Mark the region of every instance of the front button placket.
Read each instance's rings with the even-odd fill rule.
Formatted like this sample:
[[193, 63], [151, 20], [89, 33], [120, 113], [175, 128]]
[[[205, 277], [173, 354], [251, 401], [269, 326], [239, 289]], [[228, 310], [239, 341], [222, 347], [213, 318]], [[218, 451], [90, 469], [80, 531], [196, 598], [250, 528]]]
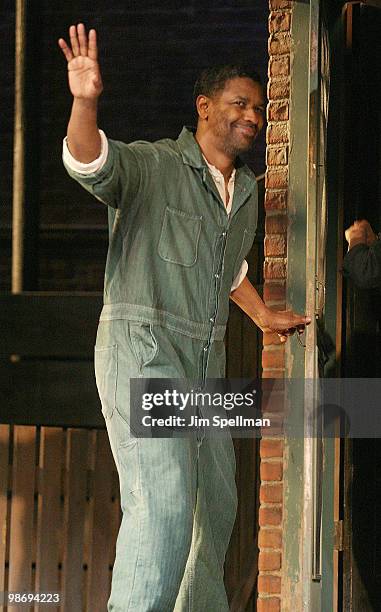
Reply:
[[225, 230], [221, 234], [219, 238], [220, 243], [219, 248], [220, 249], [218, 259], [217, 269], [214, 274], [212, 311], [209, 320], [210, 323], [207, 341], [203, 348], [201, 359], [202, 359], [201, 368], [201, 387], [204, 387], [206, 376], [208, 362], [212, 340], [212, 336], [215, 322], [217, 316], [219, 301], [219, 297], [221, 281], [225, 255], [229, 223], [230, 223], [230, 218]]

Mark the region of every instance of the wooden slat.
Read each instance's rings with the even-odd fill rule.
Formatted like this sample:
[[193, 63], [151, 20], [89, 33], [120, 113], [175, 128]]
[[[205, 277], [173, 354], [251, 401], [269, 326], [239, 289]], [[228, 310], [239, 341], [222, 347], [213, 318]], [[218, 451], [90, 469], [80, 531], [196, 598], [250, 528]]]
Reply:
[[115, 540], [111, 537], [110, 528], [113, 522], [114, 506], [116, 502], [112, 502], [113, 485], [112, 480], [115, 467], [108, 439], [107, 432], [98, 431], [96, 442], [96, 459], [94, 468], [93, 507], [93, 516], [91, 550], [89, 569], [87, 600], [87, 612], [104, 612], [107, 607], [107, 601], [110, 593], [111, 579], [109, 567], [109, 558], [114, 553], [115, 545]]
[[98, 294], [48, 294], [28, 292], [16, 295], [4, 294], [0, 295], [0, 328], [2, 332], [2, 338], [0, 346], [0, 358], [7, 358], [11, 353], [23, 356], [40, 357], [91, 358], [93, 354], [93, 347], [95, 343], [97, 324], [102, 306], [102, 296]]
[[64, 522], [64, 553], [62, 583], [64, 596], [64, 609], [82, 611], [83, 599], [83, 581], [84, 577], [83, 562], [84, 530], [86, 499], [87, 470], [88, 432], [76, 429], [68, 429], [67, 434], [67, 441]]
[[[36, 574], [36, 592], [51, 592], [60, 590], [58, 565], [60, 552], [60, 543], [62, 539], [61, 477], [63, 460], [63, 430], [59, 428], [50, 428], [42, 427], [40, 441], [40, 459], [39, 464], [40, 470], [37, 527]], [[35, 611], [45, 610], [45, 606], [36, 606]], [[59, 607], [53, 609], [59, 612]]]
[[93, 363], [80, 361], [74, 362], [54, 361], [28, 362], [0, 362], [0, 423], [10, 423], [59, 426], [92, 427], [104, 427], [104, 421], [96, 388]]
[[6, 548], [7, 526], [7, 499], [9, 472], [9, 460], [8, 456], [9, 452], [10, 434], [10, 425], [0, 425], [0, 534], [1, 538], [0, 543], [0, 591], [5, 591], [5, 562]]
[[10, 530], [9, 573], [8, 591], [15, 591], [32, 590], [32, 551], [34, 504], [35, 477], [36, 471], [35, 459], [36, 439], [36, 427], [16, 426], [14, 430], [14, 442], [12, 471], [13, 473]]

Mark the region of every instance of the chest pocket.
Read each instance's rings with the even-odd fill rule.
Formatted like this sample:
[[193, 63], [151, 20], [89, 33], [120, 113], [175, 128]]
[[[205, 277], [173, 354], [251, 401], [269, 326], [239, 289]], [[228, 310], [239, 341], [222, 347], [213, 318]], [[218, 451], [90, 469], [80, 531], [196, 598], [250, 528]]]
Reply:
[[168, 262], [185, 266], [192, 266], [196, 263], [197, 259], [198, 246], [201, 229], [202, 216], [191, 215], [180, 210], [166, 206], [158, 247], [158, 253], [161, 258]]

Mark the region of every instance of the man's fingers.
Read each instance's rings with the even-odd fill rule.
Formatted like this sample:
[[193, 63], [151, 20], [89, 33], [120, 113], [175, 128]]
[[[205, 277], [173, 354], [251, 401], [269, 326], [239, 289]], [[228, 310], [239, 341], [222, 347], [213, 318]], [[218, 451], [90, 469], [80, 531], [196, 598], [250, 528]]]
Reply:
[[77, 27], [77, 32], [78, 36], [79, 46], [80, 55], [85, 56], [89, 55], [88, 54], [88, 45], [86, 32], [85, 27], [83, 23], [79, 23]]
[[77, 29], [75, 25], [71, 25], [69, 29], [69, 33], [71, 46], [74, 57], [78, 56], [80, 54], [79, 45], [77, 34]]
[[305, 327], [311, 323], [311, 318], [307, 316], [297, 315], [299, 314], [294, 314], [294, 317], [293, 324], [298, 330], [299, 328], [303, 330]]
[[97, 48], [97, 39], [96, 30], [92, 28], [89, 32], [88, 47], [88, 55], [91, 59], [96, 60], [97, 60], [98, 51]]
[[58, 41], [58, 44], [66, 58], [67, 62], [72, 61], [70, 60], [74, 57], [72, 52], [68, 46], [64, 39], [60, 38]]

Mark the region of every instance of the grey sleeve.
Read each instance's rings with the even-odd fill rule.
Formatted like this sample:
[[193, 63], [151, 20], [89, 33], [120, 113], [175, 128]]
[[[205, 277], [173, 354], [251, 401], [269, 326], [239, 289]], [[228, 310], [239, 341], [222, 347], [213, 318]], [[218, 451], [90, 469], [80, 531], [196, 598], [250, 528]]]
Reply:
[[377, 240], [369, 247], [364, 244], [359, 244], [355, 246], [345, 255], [343, 265], [343, 271], [353, 282], [357, 286], [361, 288], [373, 289], [377, 288], [381, 289], [381, 241]]

